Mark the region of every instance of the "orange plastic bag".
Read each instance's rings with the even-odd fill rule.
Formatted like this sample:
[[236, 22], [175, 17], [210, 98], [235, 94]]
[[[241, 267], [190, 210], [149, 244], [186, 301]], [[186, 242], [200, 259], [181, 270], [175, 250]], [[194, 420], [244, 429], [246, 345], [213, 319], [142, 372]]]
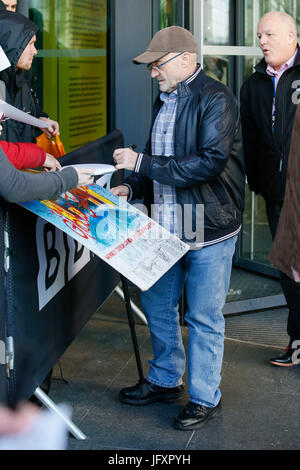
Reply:
[[62, 156], [66, 154], [62, 143], [60, 138], [57, 134], [52, 138], [48, 138], [46, 134], [42, 133], [41, 135], [36, 138], [37, 144], [38, 147], [42, 148], [46, 152], [52, 155], [56, 158], [58, 159]]

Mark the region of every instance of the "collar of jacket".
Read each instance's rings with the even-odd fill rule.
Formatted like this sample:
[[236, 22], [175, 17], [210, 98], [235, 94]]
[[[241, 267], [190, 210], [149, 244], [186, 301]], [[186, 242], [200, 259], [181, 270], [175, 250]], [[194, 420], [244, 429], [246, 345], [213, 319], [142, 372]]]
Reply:
[[19, 70], [14, 72], [11, 67], [10, 68], [4, 71], [0, 74], [0, 78], [5, 84], [8, 88], [10, 90], [15, 88], [17, 89], [22, 87], [24, 83], [26, 83], [27, 80], [26, 75], [24, 70]]
[[[267, 67], [268, 64], [266, 62], [264, 58], [254, 67], [256, 71], [263, 74], [268, 75], [266, 71]], [[300, 65], [300, 48], [298, 42], [297, 45], [298, 51], [297, 53], [294, 64], [288, 69], [291, 69], [299, 65]]]
[[192, 92], [193, 86], [198, 79], [202, 80], [203, 76], [203, 72], [201, 68], [200, 70], [200, 64], [197, 64], [197, 68], [195, 72], [189, 77], [185, 80], [177, 84], [177, 92], [179, 97], [181, 98], [189, 96]]

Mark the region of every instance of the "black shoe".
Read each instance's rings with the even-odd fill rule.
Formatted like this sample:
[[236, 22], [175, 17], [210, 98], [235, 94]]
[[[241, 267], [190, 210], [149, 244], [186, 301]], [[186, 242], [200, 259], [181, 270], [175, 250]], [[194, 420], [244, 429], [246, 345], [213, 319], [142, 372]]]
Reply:
[[[293, 366], [299, 363], [300, 349], [295, 349], [290, 346], [288, 346], [282, 353], [275, 357], [271, 358], [269, 362], [274, 365], [278, 366], [287, 367]], [[293, 357], [293, 355], [296, 351], [296, 354], [294, 358]], [[293, 360], [294, 359], [298, 361], [296, 362]]]
[[179, 399], [182, 395], [184, 391], [183, 384], [177, 387], [171, 388], [160, 387], [145, 380], [143, 383], [139, 383], [134, 386], [122, 389], [119, 395], [120, 401], [127, 404], [136, 405], [146, 405], [155, 402], [159, 402], [172, 403]]
[[189, 401], [188, 403], [179, 415], [175, 418], [174, 425], [176, 429], [185, 430], [190, 430], [197, 429], [203, 426], [206, 421], [214, 416], [221, 408], [221, 401], [214, 407], [206, 407], [202, 405]]

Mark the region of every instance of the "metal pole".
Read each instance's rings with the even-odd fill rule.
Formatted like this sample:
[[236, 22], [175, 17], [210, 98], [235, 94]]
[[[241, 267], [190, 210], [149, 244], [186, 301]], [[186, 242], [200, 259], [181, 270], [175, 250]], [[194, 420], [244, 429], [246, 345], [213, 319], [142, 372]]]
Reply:
[[[131, 307], [133, 311], [143, 323], [147, 326], [148, 326], [148, 323], [146, 318], [142, 311], [130, 300], [131, 304]], [[125, 300], [124, 293], [122, 289], [118, 286], [117, 285], [114, 292], [123, 300]]]
[[87, 439], [86, 435], [67, 417], [64, 415], [56, 405], [43, 390], [39, 387], [34, 391], [34, 394], [41, 402], [44, 405], [49, 409], [54, 411], [64, 422], [66, 426], [66, 427], [69, 431], [75, 438], [79, 440], [83, 440]]
[[122, 288], [124, 293], [124, 300], [126, 308], [131, 334], [134, 350], [139, 377], [139, 382], [142, 383], [145, 381], [142, 366], [137, 339], [136, 334], [135, 328], [135, 324], [131, 308], [131, 304], [127, 281], [124, 276], [120, 275], [122, 284]]

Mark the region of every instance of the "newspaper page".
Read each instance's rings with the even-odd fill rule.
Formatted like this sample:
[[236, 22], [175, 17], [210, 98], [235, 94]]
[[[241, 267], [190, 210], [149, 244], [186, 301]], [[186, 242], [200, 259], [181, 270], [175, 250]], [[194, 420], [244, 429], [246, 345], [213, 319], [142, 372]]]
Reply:
[[25, 208], [51, 223], [81, 243], [137, 286], [143, 291], [147, 290], [185, 254], [189, 250], [189, 246], [163, 228], [142, 212], [122, 199], [113, 195], [110, 191], [96, 184], [92, 184], [68, 191], [56, 200], [33, 201], [19, 204]]
[[0, 112], [2, 115], [3, 113], [6, 118], [16, 120], [36, 127], [43, 128], [47, 128], [51, 126], [51, 123], [45, 121], [41, 119], [36, 118], [27, 113], [24, 112], [0, 99]]

